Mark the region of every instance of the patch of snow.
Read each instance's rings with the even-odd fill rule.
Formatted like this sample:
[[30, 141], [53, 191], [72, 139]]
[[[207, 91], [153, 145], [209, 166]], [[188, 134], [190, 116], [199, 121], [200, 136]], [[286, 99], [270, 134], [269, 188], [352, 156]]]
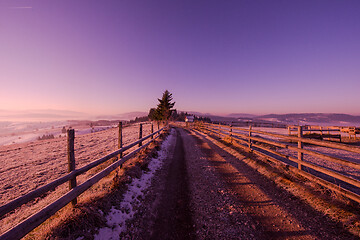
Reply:
[[169, 136], [164, 140], [162, 144], [161, 149], [158, 153], [158, 157], [152, 159], [148, 165], [149, 171], [143, 173], [140, 179], [134, 179], [129, 186], [127, 191], [124, 195], [124, 198], [120, 205], [121, 206], [113, 206], [110, 212], [107, 216], [107, 223], [108, 227], [101, 228], [98, 233], [94, 237], [95, 240], [113, 239], [114, 240], [119, 238], [120, 233], [126, 230], [126, 221], [133, 218], [137, 208], [141, 204], [140, 200], [144, 198], [144, 191], [151, 185], [151, 180], [155, 173], [162, 165], [165, 158], [169, 155], [169, 151], [170, 147], [174, 144], [176, 139], [174, 134], [175, 130], [172, 129]]

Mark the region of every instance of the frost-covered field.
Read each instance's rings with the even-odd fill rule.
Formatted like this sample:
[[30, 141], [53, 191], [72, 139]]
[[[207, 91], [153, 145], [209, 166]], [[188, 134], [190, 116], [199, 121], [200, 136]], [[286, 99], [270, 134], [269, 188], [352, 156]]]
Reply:
[[[305, 161], [333, 170], [342, 174], [347, 175], [360, 180], [360, 170], [359, 170], [326, 160], [321, 159], [321, 158], [304, 154], [304, 161]], [[338, 149], [331, 148], [305, 144], [303, 149], [305, 149], [320, 153], [330, 156], [358, 163], [360, 163], [360, 154]], [[257, 130], [271, 133], [275, 133], [284, 135], [288, 135], [288, 129], [274, 128], [254, 127], [253, 130]], [[276, 151], [283, 154], [297, 158], [297, 152], [288, 149], [278, 148]], [[283, 142], [287, 144], [290, 144], [283, 139], [256, 133], [252, 133], [253, 136], [259, 136], [270, 140], [274, 140], [279, 142]], [[342, 138], [348, 138], [348, 133], [342, 133]], [[240, 133], [247, 134], [247, 132], [236, 131]], [[294, 146], [298, 146], [295, 142]]]
[[13, 144], [18, 143], [23, 143], [33, 141], [45, 134], [52, 134], [57, 137], [61, 135], [61, 131], [62, 127], [68, 125], [68, 122], [64, 121], [59, 121], [55, 122], [0, 122], [0, 146]]
[[[0, 146], [9, 145], [19, 143], [24, 143], [37, 140], [37, 138], [46, 135], [52, 135], [56, 138], [59, 137], [63, 137], [67, 134], [62, 133], [62, 128], [64, 127], [69, 128], [72, 124], [67, 121], [57, 122], [0, 122]], [[76, 124], [74, 128], [76, 131], [76, 135], [81, 135], [105, 130], [117, 126], [99, 126], [89, 127], [89, 125], [83, 124]]]
[[[0, 146], [0, 205], [3, 205], [12, 200], [44, 185], [66, 174], [67, 172], [67, 138], [63, 137], [50, 140], [33, 141], [28, 143], [14, 144], [7, 146]], [[118, 143], [118, 128], [112, 128], [94, 133], [80, 135], [75, 133], [75, 148], [76, 168], [81, 167], [116, 150]], [[128, 126], [123, 128], [123, 142], [124, 146], [137, 140], [139, 136], [139, 124]], [[63, 184], [52, 193], [42, 205], [46, 204], [54, 200], [60, 195], [67, 191], [67, 184]], [[32, 203], [27, 206], [31, 209], [25, 213], [21, 216], [24, 218], [39, 209], [36, 204]], [[143, 136], [149, 135], [151, 129], [151, 125], [147, 124], [143, 126]], [[0, 233], [4, 231], [6, 223], [11, 220], [0, 219]], [[85, 174], [78, 177], [78, 183], [83, 181], [89, 176]], [[26, 206], [19, 209], [20, 213], [26, 209]], [[154, 131], [158, 129], [154, 125]], [[19, 214], [16, 210], [15, 214]]]

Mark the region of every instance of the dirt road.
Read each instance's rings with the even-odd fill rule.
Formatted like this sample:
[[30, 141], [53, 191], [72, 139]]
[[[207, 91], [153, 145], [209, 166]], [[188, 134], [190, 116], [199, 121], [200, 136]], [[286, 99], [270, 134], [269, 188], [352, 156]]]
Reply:
[[341, 225], [333, 221], [304, 203], [299, 199], [282, 189], [237, 158], [226, 152], [200, 134], [178, 128], [172, 133], [176, 134], [176, 143], [173, 149], [173, 154], [169, 156], [161, 170], [157, 173], [142, 205], [134, 219], [128, 223], [128, 232], [122, 234], [120, 238], [129, 239], [360, 239], [345, 230]]

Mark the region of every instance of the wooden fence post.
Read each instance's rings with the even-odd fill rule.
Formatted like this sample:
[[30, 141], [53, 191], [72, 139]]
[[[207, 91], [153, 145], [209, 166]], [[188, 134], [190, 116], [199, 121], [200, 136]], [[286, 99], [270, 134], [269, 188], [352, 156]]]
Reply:
[[230, 126], [230, 141], [231, 145], [233, 140], [232, 139], [232, 123]]
[[[122, 123], [120, 120], [119, 124], [118, 129], [119, 127], [118, 132], [119, 130], [118, 137], [118, 147], [120, 150], [123, 146], [122, 131]], [[121, 152], [119, 155], [119, 159], [121, 159], [123, 157], [123, 153]]]
[[[153, 123], [151, 123], [151, 134], [154, 133]], [[151, 136], [151, 139], [153, 139], [153, 136]]]
[[320, 126], [320, 130], [321, 140], [323, 140], [323, 128], [324, 127]]
[[[139, 129], [139, 139], [143, 138], [142, 137], [142, 125], [140, 122]], [[140, 148], [142, 146], [142, 142], [140, 142], [139, 145]]]
[[248, 143], [249, 147], [249, 150], [251, 153], [252, 149], [252, 142], [251, 138], [252, 134], [251, 132], [252, 128], [251, 124], [249, 127], [249, 145]]
[[221, 126], [220, 121], [218, 125], [219, 125], [218, 129], [219, 127], [219, 137], [221, 140]]
[[[68, 137], [67, 139], [68, 147], [67, 145], [68, 155], [68, 171], [69, 173], [75, 170], [75, 162], [74, 143], [75, 133], [74, 129], [68, 129], [67, 132]], [[76, 176], [70, 180], [69, 181], [69, 190], [71, 190], [76, 187]], [[77, 198], [76, 198], [72, 200], [72, 206], [75, 206], [77, 203]]]
[[[300, 138], [304, 137], [303, 136], [302, 126], [298, 126], [298, 137]], [[303, 153], [298, 151], [298, 159], [299, 161], [303, 161]], [[303, 144], [301, 140], [301, 139], [298, 142], [298, 148], [303, 149]], [[302, 166], [299, 162], [298, 164], [298, 169], [301, 170], [302, 170]]]
[[349, 140], [350, 139], [351, 141], [351, 136], [350, 127], [348, 127]]

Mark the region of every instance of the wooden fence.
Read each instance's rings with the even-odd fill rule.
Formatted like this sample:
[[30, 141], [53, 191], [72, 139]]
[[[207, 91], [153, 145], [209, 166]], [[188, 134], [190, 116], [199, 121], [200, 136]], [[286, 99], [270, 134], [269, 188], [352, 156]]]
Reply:
[[[122, 165], [125, 162], [131, 158], [137, 153], [148, 146], [153, 141], [160, 136], [160, 134], [166, 127], [159, 129], [155, 132], [153, 130], [153, 125], [151, 125], [151, 134], [144, 137], [142, 135], [142, 124], [139, 124], [139, 140], [124, 147], [122, 145], [122, 124], [120, 121], [119, 126], [119, 134], [118, 143], [119, 149], [79, 169], [75, 169], [74, 140], [74, 129], [68, 130], [68, 165], [69, 173], [66, 175], [58, 179], [20, 197], [0, 207], [0, 218], [17, 208], [54, 189], [64, 183], [69, 182], [69, 191], [54, 202], [44, 208], [1, 235], [0, 240], [19, 239], [23, 237], [68, 204], [76, 205], [78, 196]], [[116, 157], [118, 159], [103, 170], [84, 182], [78, 186], [76, 184], [76, 177], [105, 162]], [[127, 154], [123, 158], [123, 153], [127, 150], [136, 146], [138, 144], [138, 148]], [[148, 139], [151, 139], [144, 144], [142, 143]]]
[[[303, 137], [303, 128], [298, 126], [297, 136], [290, 136], [262, 131], [254, 130], [251, 126], [248, 128], [243, 128], [217, 124], [199, 123], [194, 127], [208, 134], [221, 138], [227, 138], [228, 141], [235, 146], [264, 157], [271, 161], [284, 165], [286, 169], [290, 169], [298, 173], [311, 180], [316, 182], [325, 187], [341, 194], [359, 203], [360, 203], [360, 181], [354, 178], [336, 171], [304, 160], [304, 154], [312, 156], [334, 163], [360, 170], [360, 164], [355, 162], [343, 159], [326, 154], [309, 150], [304, 148], [304, 144], [308, 144], [356, 153], [360, 154], [360, 148], [358, 147], [332, 142], [306, 138]], [[297, 153], [298, 158], [281, 153], [276, 149], [289, 149]], [[350, 185], [350, 189], [348, 186], [344, 187], [344, 185]], [[255, 132], [259, 136], [254, 136]], [[336, 184], [342, 182], [346, 184]], [[297, 142], [297, 146], [293, 144]]]
[[[356, 141], [356, 134], [360, 134], [360, 129], [355, 127], [348, 127], [330, 126], [326, 127], [318, 126], [305, 125], [304, 127], [303, 125], [303, 131], [308, 133], [306, 134], [311, 135], [311, 134], [315, 135], [319, 135], [317, 136], [321, 138], [319, 139], [326, 139], [326, 138], [330, 140], [333, 139], [339, 139], [341, 143], [341, 133], [346, 133], [348, 134], [348, 138], [350, 139], [354, 138]], [[292, 135], [292, 132], [297, 132], [297, 130], [298, 126], [293, 125], [289, 125], [287, 126], [289, 134], [290, 135]]]
[[350, 140], [353, 136], [355, 140], [357, 139], [356, 136], [356, 134], [360, 134], [360, 128], [352, 127], [341, 127], [341, 132], [344, 132], [349, 134], [349, 138]]

